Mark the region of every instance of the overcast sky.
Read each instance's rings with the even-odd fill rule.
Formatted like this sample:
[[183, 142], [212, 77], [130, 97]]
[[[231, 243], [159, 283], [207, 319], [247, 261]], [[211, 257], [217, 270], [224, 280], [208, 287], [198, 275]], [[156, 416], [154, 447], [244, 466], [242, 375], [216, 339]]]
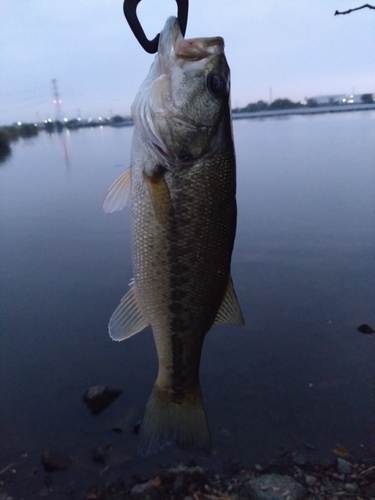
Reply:
[[[123, 16], [121, 0], [0, 0], [1, 23], [0, 36], [0, 125], [9, 124], [15, 121], [32, 121], [54, 117], [54, 110], [51, 79], [56, 77], [62, 101], [62, 114], [70, 118], [77, 116], [78, 110], [83, 118], [116, 114], [129, 114], [132, 101], [154, 57], [145, 53], [133, 36]], [[334, 16], [335, 10], [345, 10], [363, 4], [357, 0], [190, 0], [189, 16], [186, 37], [222, 35], [226, 44], [226, 53], [232, 74], [232, 107], [244, 106], [250, 102], [286, 97], [296, 100], [319, 95], [375, 92], [375, 15], [373, 10], [366, 9], [344, 16]], [[176, 14], [175, 0], [142, 0], [138, 7], [138, 12], [146, 32], [150, 38], [160, 31], [167, 17]]]

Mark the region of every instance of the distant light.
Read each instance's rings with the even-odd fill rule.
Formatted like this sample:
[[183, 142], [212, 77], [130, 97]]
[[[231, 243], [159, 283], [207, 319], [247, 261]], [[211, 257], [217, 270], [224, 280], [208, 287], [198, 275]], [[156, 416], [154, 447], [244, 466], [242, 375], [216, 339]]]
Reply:
[[45, 121], [43, 122], [47, 124], [48, 122], [48, 120], [43, 120]]
[[20, 121], [16, 123], [20, 126], [22, 125], [22, 122], [21, 123]]
[[81, 118], [79, 117], [76, 119], [79, 121], [81, 121]]
[[67, 122], [68, 120], [68, 118], [64, 118], [64, 122]]
[[88, 117], [88, 122], [91, 122], [92, 120], [91, 116], [89, 119]]
[[346, 102], [346, 99], [344, 98], [343, 97], [342, 102]]
[[52, 121], [53, 120], [49, 118], [48, 121], [49, 122], [51, 123]]

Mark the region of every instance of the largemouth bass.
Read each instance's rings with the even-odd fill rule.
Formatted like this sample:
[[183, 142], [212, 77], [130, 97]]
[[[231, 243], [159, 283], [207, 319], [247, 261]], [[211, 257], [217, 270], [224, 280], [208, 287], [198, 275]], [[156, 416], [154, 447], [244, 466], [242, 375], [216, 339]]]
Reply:
[[230, 72], [224, 53], [224, 43], [221, 37], [209, 38], [183, 39], [176, 17], [170, 17], [161, 33], [157, 55], [132, 105], [134, 128], [130, 169], [124, 172], [108, 190], [103, 205], [106, 212], [118, 210], [131, 203], [132, 221], [132, 249], [134, 280], [110, 319], [109, 334], [113, 340], [123, 341], [151, 324], [158, 356], [159, 371], [140, 429], [139, 451], [146, 455], [172, 443], [184, 449], [210, 451], [210, 438], [199, 381], [199, 367], [204, 337], [214, 323], [244, 324], [243, 318], [232, 283], [230, 267], [236, 228], [236, 188], [235, 155], [232, 134], [230, 107]]

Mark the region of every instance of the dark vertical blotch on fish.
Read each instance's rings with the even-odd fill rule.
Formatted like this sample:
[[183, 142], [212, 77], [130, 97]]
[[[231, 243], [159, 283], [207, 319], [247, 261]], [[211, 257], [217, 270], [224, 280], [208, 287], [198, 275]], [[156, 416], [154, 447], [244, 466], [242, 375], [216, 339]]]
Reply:
[[178, 404], [182, 404], [184, 399], [185, 394], [184, 389], [185, 378], [184, 353], [184, 343], [182, 338], [176, 333], [174, 333], [171, 338], [172, 349], [173, 365], [172, 389], [173, 393], [172, 398], [172, 402]]

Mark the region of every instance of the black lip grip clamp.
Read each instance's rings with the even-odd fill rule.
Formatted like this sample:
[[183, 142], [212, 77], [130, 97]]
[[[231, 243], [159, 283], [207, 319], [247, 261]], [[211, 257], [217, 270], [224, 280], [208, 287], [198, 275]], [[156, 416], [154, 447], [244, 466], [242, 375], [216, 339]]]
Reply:
[[[125, 17], [133, 33], [140, 44], [146, 52], [153, 54], [157, 52], [160, 33], [153, 40], [149, 40], [146, 36], [138, 19], [136, 12], [137, 6], [141, 0], [124, 0], [123, 9]], [[185, 35], [188, 15], [188, 0], [176, 0], [178, 11], [177, 17], [179, 22], [181, 32], [183, 36]]]

